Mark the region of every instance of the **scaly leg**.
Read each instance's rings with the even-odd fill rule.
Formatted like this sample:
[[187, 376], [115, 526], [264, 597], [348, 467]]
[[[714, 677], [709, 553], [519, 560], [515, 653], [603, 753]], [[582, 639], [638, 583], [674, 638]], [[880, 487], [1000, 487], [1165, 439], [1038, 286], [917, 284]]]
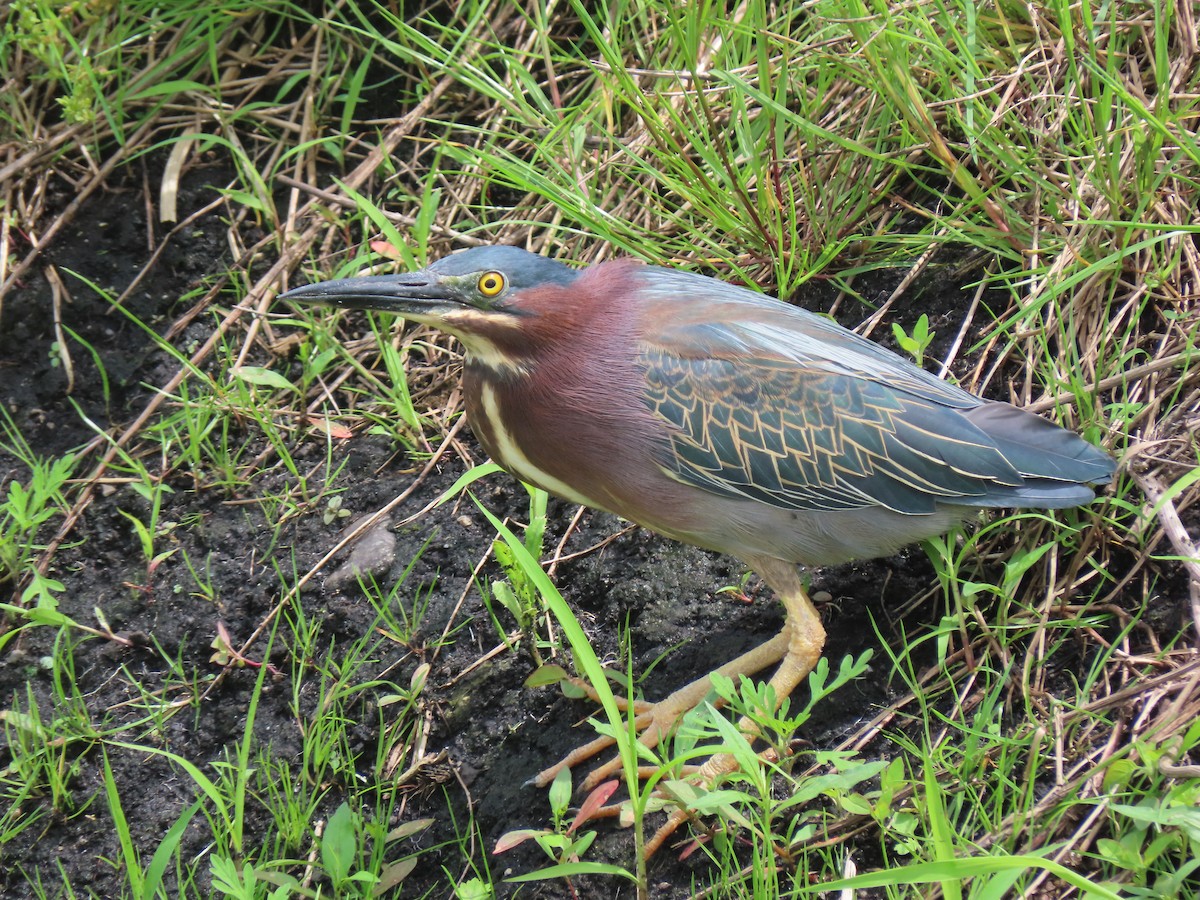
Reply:
[[[787, 616], [783, 631], [777, 639], [786, 641], [786, 649], [779, 666], [769, 683], [773, 689], [776, 708], [815, 667], [821, 655], [826, 635], [818, 613], [808, 596], [794, 566], [776, 559], [746, 560], [778, 595], [786, 610]], [[710, 784], [737, 767], [736, 759], [728, 754], [719, 754], [708, 759], [693, 778], [701, 783]], [[651, 856], [691, 814], [679, 808], [646, 844], [646, 857]], [[738, 722], [738, 729], [751, 738], [757, 735], [757, 726], [746, 716]]]
[[[794, 565], [774, 558], [747, 558], [747, 562], [777, 594], [788, 616], [781, 634], [715, 670], [730, 678], [756, 673], [776, 663], [780, 666], [770, 680], [777, 707], [813, 669], [820, 657], [825, 639], [825, 632], [818, 613], [807, 595]], [[699, 704], [711, 690], [711, 676], [703, 676], [656, 703], [637, 708], [634, 722], [641, 742], [647, 746], [656, 746], [685, 713]], [[600, 737], [576, 749], [561, 761], [539, 773], [530, 781], [540, 787], [546, 787], [563, 768], [572, 768], [590, 759], [614, 743], [612, 738]], [[708, 785], [737, 766], [735, 759], [726, 753], [711, 758], [691, 776]], [[689, 817], [685, 810], [677, 810], [646, 845], [648, 857]], [[585, 795], [620, 769], [620, 758], [614, 758], [590, 773], [578, 790]], [[747, 717], [738, 722], [738, 728], [753, 739], [758, 729]]]
[[[656, 746], [684, 714], [699, 704], [711, 689], [711, 677], [706, 675], [677, 690], [662, 700], [638, 709], [634, 721], [641, 742], [647, 746]], [[788, 651], [787, 628], [774, 638], [727, 663], [715, 671], [735, 679], [739, 674], [751, 675], [780, 661]], [[574, 750], [558, 763], [543, 770], [530, 781], [539, 787], [547, 787], [562, 768], [572, 768], [588, 760], [616, 742], [610, 737], [599, 737]], [[620, 757], [608, 761], [589, 774], [578, 790], [585, 795], [620, 768]]]

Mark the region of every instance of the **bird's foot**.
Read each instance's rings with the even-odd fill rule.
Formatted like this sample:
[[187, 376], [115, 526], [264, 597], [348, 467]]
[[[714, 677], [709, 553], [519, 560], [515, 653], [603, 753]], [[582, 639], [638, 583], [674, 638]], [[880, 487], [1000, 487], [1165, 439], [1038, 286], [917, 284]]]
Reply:
[[[706, 758], [702, 764], [674, 764], [665, 779], [663, 766], [649, 765], [638, 766], [637, 773], [640, 780], [659, 779], [651, 808], [666, 811], [668, 818], [645, 844], [644, 853], [647, 859], [654, 855], [684, 823], [697, 818], [695, 810], [701, 797], [718, 786], [730, 774], [746, 763], [729, 753], [718, 753]], [[676, 729], [679, 721], [690, 710], [680, 707], [674, 695], [658, 703], [634, 703], [634, 722], [640, 743], [654, 748]], [[561, 761], [538, 774], [529, 782], [545, 788], [564, 769], [572, 769], [591, 760], [616, 742], [605, 735], [580, 746]], [[621, 776], [623, 761], [619, 755], [615, 755], [589, 773], [577, 790], [577, 796], [586, 797], [604, 790], [604, 782]], [[628, 812], [628, 802], [600, 807], [592, 811], [588, 818], [624, 818]], [[737, 726], [749, 741], [753, 741], [759, 730], [748, 718], [742, 717]], [[769, 747], [756, 755], [765, 765], [776, 761], [778, 754]], [[595, 693], [583, 684], [578, 686], [591, 696]], [[621, 702], [622, 711], [628, 711], [629, 703]], [[607, 798], [611, 788], [602, 795]]]
[[[729, 753], [719, 753], [705, 758], [703, 764], [672, 764], [668, 778], [664, 778], [664, 766], [640, 765], [637, 770], [639, 780], [661, 779], [655, 792], [653, 807], [668, 812], [668, 818], [645, 845], [645, 856], [649, 858], [686, 822], [696, 817], [694, 811], [697, 799], [739, 767], [740, 761]], [[681, 719], [708, 696], [711, 690], [711, 675], [693, 682], [655, 704], [615, 697], [622, 712], [632, 712], [634, 728], [640, 743], [653, 749], [676, 731]], [[589, 762], [616, 743], [611, 736], [601, 736], [577, 748], [557, 763], [541, 772], [529, 782], [540, 787], [547, 787], [563, 769], [574, 769]], [[624, 762], [619, 755], [615, 755], [591, 771], [578, 787], [577, 796], [589, 797], [608, 780], [621, 775]], [[603, 807], [591, 813], [591, 818], [620, 818], [628, 811], [626, 803]], [[737, 725], [749, 741], [753, 741], [759, 729], [744, 716]], [[599, 704], [598, 693], [588, 684], [578, 679], [569, 679], [571, 684]], [[774, 751], [767, 750], [758, 756], [765, 761], [774, 760]], [[716, 707], [723, 706], [724, 699], [709, 700]]]
[[[788, 623], [779, 635], [722, 666], [713, 673], [735, 681], [741, 675], [750, 676], [778, 662], [779, 666], [769, 683], [774, 698], [770, 701], [772, 710], [787, 696], [816, 663], [824, 638], [819, 617], [797, 582], [795, 597], [782, 593], [789, 611]], [[704, 701], [712, 688], [712, 674], [691, 682], [657, 703], [643, 704], [636, 701], [619, 701], [618, 705], [633, 716], [633, 727], [642, 746], [654, 748], [673, 732], [684, 715]], [[671, 791], [680, 780], [703, 789], [711, 788], [726, 775], [738, 768], [738, 761], [727, 753], [718, 753], [698, 766], [672, 766], [671, 780], [663, 786], [658, 795], [674, 806], [668, 820], [647, 844], [646, 855], [651, 855], [692, 815], [686, 798], [671, 796]], [[541, 772], [530, 781], [540, 787], [547, 787], [563, 769], [573, 769], [615, 744], [614, 737], [604, 735], [574, 750], [558, 763]], [[603, 782], [622, 769], [623, 762], [618, 755], [591, 771], [577, 790], [580, 795], [588, 796]], [[758, 726], [744, 714], [736, 726], [751, 742], [759, 735]], [[663, 778], [663, 769], [655, 765], [638, 768], [639, 778]], [[574, 679], [573, 683], [598, 703], [599, 695], [591, 686]]]
[[[631, 703], [634, 716], [634, 729], [642, 745], [652, 748], [657, 747], [666, 735], [670, 734], [684, 714], [696, 706], [709, 690], [710, 680], [706, 675], [657, 702], [630, 701], [622, 697], [613, 696], [621, 712], [629, 712]], [[578, 747], [557, 763], [539, 772], [530, 782], [539, 787], [547, 787], [562, 769], [572, 769], [589, 761], [616, 743], [610, 736], [601, 736]], [[614, 776], [622, 766], [621, 757], [614, 756], [589, 773], [577, 790], [585, 796], [602, 782]], [[591, 685], [579, 678], [569, 678], [569, 683], [586, 694], [595, 703], [600, 704], [599, 695]], [[648, 778], [658, 771], [654, 766], [639, 767], [639, 777]], [[696, 771], [701, 767], [693, 765], [685, 774]]]
[[[613, 696], [622, 712], [629, 712], [629, 704], [633, 702], [634, 726], [641, 743], [648, 747], [656, 747], [664, 737], [672, 732], [683, 715], [700, 704], [709, 693], [712, 686], [711, 675], [706, 675], [689, 683], [658, 702], [629, 701], [619, 696]], [[779, 635], [718, 668], [715, 672], [734, 679], [741, 675], [751, 675], [781, 661], [789, 650], [789, 633], [786, 628]], [[577, 748], [556, 764], [543, 770], [530, 781], [539, 787], [547, 787], [563, 768], [573, 768], [591, 759], [615, 743], [614, 738], [603, 736]], [[620, 758], [613, 758], [591, 773], [579, 788], [584, 795], [615, 773], [621, 766]], [[566, 681], [585, 693], [594, 702], [600, 704], [599, 695], [593, 686], [580, 679], [567, 677]], [[785, 696], [792, 689], [790, 684], [785, 691], [777, 696]]]
[[[646, 843], [644, 850], [647, 859], [654, 855], [674, 834], [681, 825], [696, 818], [694, 807], [695, 801], [703, 792], [713, 789], [724, 777], [738, 769], [741, 764], [733, 754], [721, 753], [711, 757], [702, 765], [695, 768], [694, 772], [681, 781], [666, 782], [658, 793], [674, 802], [674, 808], [670, 810], [667, 820]], [[765, 763], [774, 762], [777, 758], [776, 752], [769, 748], [758, 754], [758, 758]], [[687, 788], [686, 797], [680, 788]]]

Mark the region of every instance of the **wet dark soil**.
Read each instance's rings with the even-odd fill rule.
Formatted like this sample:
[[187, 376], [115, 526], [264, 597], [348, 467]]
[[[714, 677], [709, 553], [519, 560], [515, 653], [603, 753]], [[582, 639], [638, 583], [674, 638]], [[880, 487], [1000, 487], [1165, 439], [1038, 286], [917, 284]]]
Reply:
[[[30, 796], [20, 815], [37, 820], [11, 843], [0, 871], [0, 893], [5, 897], [59, 896], [60, 868], [76, 889], [115, 897], [121, 852], [102, 787], [103, 768], [110, 765], [130, 830], [145, 859], [195, 796], [194, 787], [161, 755], [97, 743], [96, 734], [179, 754], [214, 779], [246, 734], [257, 667], [224, 668], [210, 660], [220, 625], [238, 647], [268, 618], [287, 583], [318, 561], [339, 537], [341, 525], [326, 525], [318, 506], [276, 528], [260, 498], [295, 488], [295, 477], [276, 465], [231, 491], [174, 471], [160, 520], [175, 523], [162, 538], [162, 549], [174, 551], [149, 572], [128, 517], [147, 518], [147, 502], [126, 482], [102, 484], [48, 571], [64, 584], [59, 611], [89, 627], [101, 627], [96, 612], [124, 642], [35, 627], [10, 644], [0, 663], [0, 701], [6, 709], [37, 707], [44, 720], [68, 716], [52, 699], [65, 692], [96, 732], [71, 736], [60, 749], [68, 797]], [[423, 698], [429, 721], [427, 753], [440, 759], [404, 788], [396, 819], [433, 818], [420, 842], [427, 850], [402, 896], [448, 896], [447, 881], [471, 875], [454, 840], [473, 818], [484, 845], [474, 864], [492, 866], [495, 879], [545, 864], [532, 843], [497, 858], [486, 852], [509, 829], [545, 825], [546, 794], [522, 784], [590, 732], [576, 725], [591, 709], [551, 688], [522, 687], [534, 664], [526, 647], [488, 657], [500, 640], [469, 577], [494, 537], [485, 519], [466, 501], [445, 505], [396, 530], [397, 561], [381, 583], [398, 581], [414, 558], [398, 596], [405, 606], [419, 593], [429, 600], [414, 637], [403, 645], [381, 637], [367, 642], [380, 682], [349, 700], [351, 747], [363, 778], [372, 778], [390, 719], [379, 703], [426, 661], [432, 666]], [[0, 333], [0, 400], [37, 455], [60, 455], [134, 419], [179, 365], [156, 341], [190, 305], [203, 279], [231, 264], [216, 213], [173, 239], [119, 312], [81, 281], [72, 280], [60, 311], [75, 366], [73, 386], [50, 350], [56, 338], [49, 285], [37, 274], [4, 301]], [[753, 601], [722, 588], [738, 584], [744, 572], [736, 562], [635, 530], [558, 568], [556, 579], [604, 660], [623, 659], [618, 636], [628, 625], [637, 672], [662, 658], [642, 687], [656, 698], [778, 632], [783, 612], [755, 578], [745, 585]], [[891, 559], [811, 572], [812, 587], [832, 595], [823, 610], [834, 661], [894, 638], [893, 612], [932, 583], [932, 569], [919, 549]], [[97, 196], [53, 247], [52, 262], [117, 295], [128, 286], [162, 238], [146, 220], [134, 173]], [[322, 660], [297, 660], [264, 636], [246, 652], [249, 659], [274, 665], [253, 715], [254, 758], [300, 765], [301, 730], [323, 701]], [[422, 464], [382, 437], [363, 434], [332, 446], [343, 507], [357, 515], [378, 509], [409, 487]], [[332, 660], [378, 628], [377, 615], [356, 587], [329, 591], [319, 577], [284, 615], [308, 620]], [[830, 747], [893, 697], [882, 665], [820, 706], [801, 739]], [[967, 299], [957, 290], [915, 292], [900, 321], [928, 310], [947, 338]], [[684, 896], [704, 861], [700, 853], [683, 863], [666, 853], [651, 866], [661, 896]], [[494, 512], [521, 521], [527, 496], [513, 480], [497, 475], [478, 487], [479, 498]], [[456, 480], [465, 464], [449, 454], [394, 516], [393, 523], [422, 507]], [[612, 516], [588, 513], [566, 543], [567, 555], [593, 546], [624, 527]], [[602, 837], [588, 858], [631, 864], [629, 833], [601, 824]], [[191, 172], [181, 207], [185, 214], [209, 201], [219, 172]], [[182, 841], [184, 859], [206, 853], [212, 836], [203, 816], [196, 816]], [[320, 464], [327, 448], [320, 435], [303, 434], [292, 449], [301, 466]], [[576, 509], [552, 500], [547, 547], [556, 545]], [[216, 318], [206, 312], [174, 344], [181, 347], [208, 337]], [[247, 847], [268, 824], [261, 805], [249, 803]], [[575, 883], [584, 897], [612, 896], [613, 881]], [[560, 880], [525, 890], [525, 897], [564, 897]], [[266, 448], [264, 438], [245, 423], [246, 459]], [[0, 455], [0, 483], [24, 475], [11, 456]], [[335, 810], [345, 792], [331, 784], [320, 816]], [[940, 615], [927, 607], [911, 613], [910, 628]], [[46, 668], [51, 654], [69, 661], [70, 671]], [[179, 702], [183, 711], [165, 716], [163, 703]], [[287, 366], [263, 354], [254, 364]], [[817, 287], [814, 307], [830, 301]], [[884, 281], [867, 295], [887, 295]], [[6, 744], [0, 765], [13, 759]]]

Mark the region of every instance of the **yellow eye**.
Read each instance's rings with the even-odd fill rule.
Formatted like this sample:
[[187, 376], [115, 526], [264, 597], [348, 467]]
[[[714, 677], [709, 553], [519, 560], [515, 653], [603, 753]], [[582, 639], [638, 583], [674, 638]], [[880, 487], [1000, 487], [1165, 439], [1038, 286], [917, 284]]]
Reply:
[[495, 297], [503, 291], [506, 285], [506, 280], [502, 273], [494, 271], [490, 271], [481, 275], [478, 281], [477, 286], [480, 293], [488, 298]]

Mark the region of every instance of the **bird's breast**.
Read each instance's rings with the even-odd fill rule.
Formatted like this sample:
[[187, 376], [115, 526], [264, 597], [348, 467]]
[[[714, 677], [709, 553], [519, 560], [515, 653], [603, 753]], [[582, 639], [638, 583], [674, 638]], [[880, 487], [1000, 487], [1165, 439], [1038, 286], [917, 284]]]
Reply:
[[626, 372], [618, 364], [606, 365], [594, 356], [586, 362], [579, 358], [543, 361], [529, 377], [495, 378], [484, 368], [466, 365], [463, 382], [468, 419], [477, 438], [494, 461], [518, 478], [573, 502], [612, 512], [635, 521], [644, 521], [655, 503], [668, 502], [678, 486], [664, 475], [657, 461], [669, 441], [663, 422], [655, 418], [642, 400], [640, 377], [631, 364]]
[[518, 479], [578, 504], [596, 507], [604, 507], [600, 502], [584, 493], [574, 479], [560, 477], [561, 466], [546, 466], [544, 448], [539, 446], [537, 435], [531, 435], [528, 426], [528, 416], [512, 398], [503, 396], [504, 392], [491, 382], [482, 379], [479, 384], [466, 392], [468, 420], [477, 438], [493, 460]]

